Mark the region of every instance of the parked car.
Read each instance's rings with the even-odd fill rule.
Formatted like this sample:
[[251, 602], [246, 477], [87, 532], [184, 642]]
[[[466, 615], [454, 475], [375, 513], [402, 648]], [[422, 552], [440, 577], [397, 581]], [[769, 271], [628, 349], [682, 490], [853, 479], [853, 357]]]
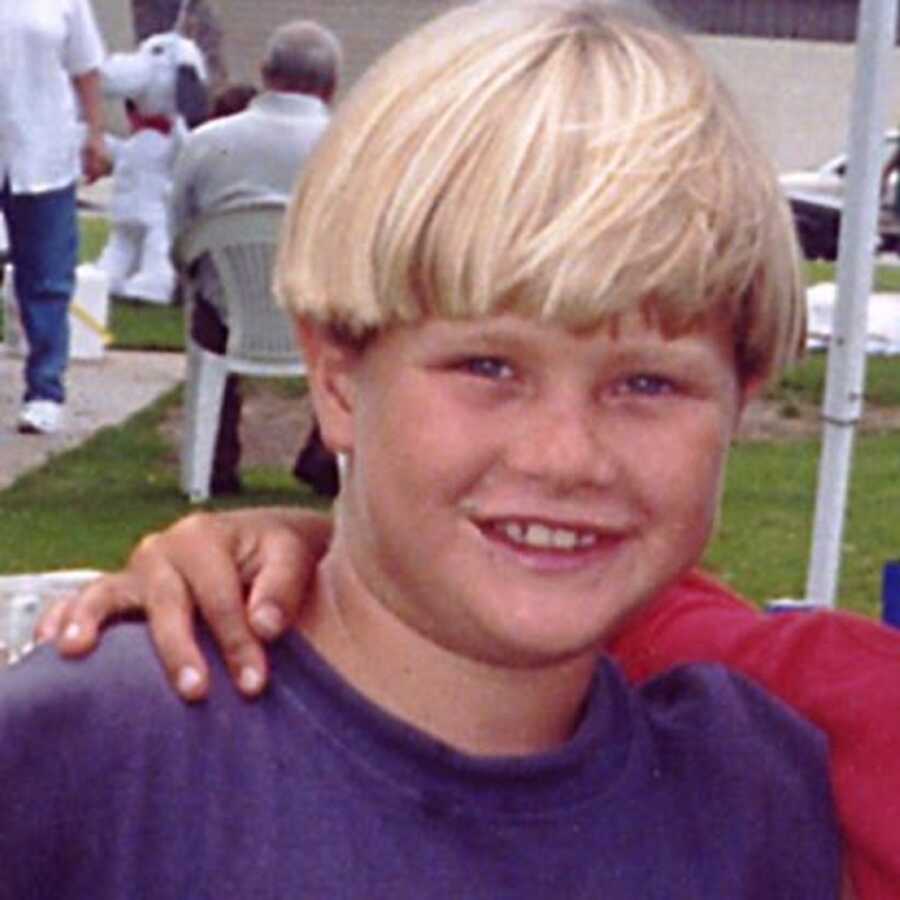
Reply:
[[[847, 166], [847, 154], [841, 154], [813, 169], [786, 173], [780, 176], [779, 181], [791, 205], [801, 246], [807, 258], [833, 260], [837, 258], [840, 223], [844, 203]], [[900, 252], [900, 221], [893, 203], [895, 181], [899, 176], [895, 173], [883, 197], [878, 222], [878, 252]], [[900, 131], [893, 130], [886, 133], [883, 146], [883, 164], [895, 153], [900, 143]]]

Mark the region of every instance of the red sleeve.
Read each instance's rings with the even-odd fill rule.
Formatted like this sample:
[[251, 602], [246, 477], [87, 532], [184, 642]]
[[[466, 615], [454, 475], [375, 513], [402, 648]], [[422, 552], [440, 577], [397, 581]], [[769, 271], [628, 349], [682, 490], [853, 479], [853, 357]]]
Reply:
[[641, 680], [673, 664], [695, 661], [718, 661], [749, 676], [791, 705], [829, 735], [833, 784], [847, 843], [849, 865], [859, 900], [884, 900], [900, 898], [900, 632], [855, 614], [834, 612], [764, 614], [709, 577], [695, 571], [665, 593], [625, 628], [610, 649], [633, 679]]

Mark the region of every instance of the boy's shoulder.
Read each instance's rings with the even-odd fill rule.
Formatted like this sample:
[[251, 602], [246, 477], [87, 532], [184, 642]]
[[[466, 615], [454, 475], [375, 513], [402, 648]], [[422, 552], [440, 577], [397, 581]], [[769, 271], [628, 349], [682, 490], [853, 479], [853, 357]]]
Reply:
[[637, 687], [639, 693], [655, 721], [672, 734], [673, 739], [696, 733], [702, 740], [712, 733], [716, 733], [721, 743], [745, 739], [747, 734], [759, 733], [761, 737], [771, 732], [795, 735], [801, 745], [824, 751], [826, 742], [823, 734], [811, 723], [782, 701], [753, 680], [723, 664], [712, 662], [692, 662], [673, 666]]
[[637, 691], [666, 767], [692, 769], [705, 765], [708, 778], [720, 777], [736, 786], [740, 783], [728, 772], [742, 772], [745, 791], [761, 785], [765, 791], [802, 791], [827, 814], [831, 803], [828, 766], [828, 745], [824, 734], [811, 723], [750, 679], [717, 663], [692, 663], [676, 666], [646, 682]]
[[809, 896], [812, 884], [820, 889], [816, 896], [831, 896], [830, 886], [840, 884], [840, 834], [831, 789], [826, 741], [819, 730], [748, 679], [718, 664], [694, 663], [674, 667], [634, 690], [639, 711], [634, 727], [644, 740], [635, 742], [634, 760], [651, 769], [648, 790], [659, 791], [666, 827], [677, 820], [675, 842], [703, 848], [696, 861], [713, 884], [716, 876], [735, 887], [719, 896]]
[[96, 651], [81, 660], [65, 660], [50, 646], [41, 646], [0, 673], [0, 724], [13, 718], [24, 728], [30, 719], [55, 720], [63, 728], [66, 723], [77, 728], [96, 717], [104, 718], [112, 714], [117, 707], [136, 710], [173, 699], [179, 703], [168, 686], [144, 623], [120, 623], [108, 629]]

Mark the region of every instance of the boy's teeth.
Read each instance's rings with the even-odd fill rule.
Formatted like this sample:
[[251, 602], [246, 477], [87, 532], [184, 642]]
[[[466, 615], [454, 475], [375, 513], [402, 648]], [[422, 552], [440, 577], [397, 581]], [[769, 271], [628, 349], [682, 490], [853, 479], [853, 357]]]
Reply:
[[589, 532], [578, 532], [572, 529], [560, 528], [552, 528], [540, 523], [532, 523], [527, 525], [517, 522], [511, 522], [501, 525], [501, 531], [512, 542], [543, 549], [559, 549], [568, 550], [587, 547], [595, 543], [595, 536]]

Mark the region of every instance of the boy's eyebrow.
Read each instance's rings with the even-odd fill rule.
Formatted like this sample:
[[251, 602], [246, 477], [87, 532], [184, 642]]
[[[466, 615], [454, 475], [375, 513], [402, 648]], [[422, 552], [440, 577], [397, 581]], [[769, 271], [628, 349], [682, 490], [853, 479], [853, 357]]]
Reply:
[[514, 327], [504, 323], [493, 323], [482, 321], [466, 321], [449, 323], [445, 334], [439, 333], [435, 336], [445, 339], [464, 341], [468, 347], [475, 347], [482, 346], [489, 348], [498, 344], [511, 348], [526, 348], [533, 342], [534, 338], [520, 333]]
[[706, 345], [663, 340], [655, 341], [651, 344], [642, 343], [632, 338], [623, 338], [610, 341], [609, 345], [611, 352], [617, 359], [645, 362], [659, 361], [663, 354], [671, 358], [683, 359], [687, 362], [701, 359], [706, 356]]

